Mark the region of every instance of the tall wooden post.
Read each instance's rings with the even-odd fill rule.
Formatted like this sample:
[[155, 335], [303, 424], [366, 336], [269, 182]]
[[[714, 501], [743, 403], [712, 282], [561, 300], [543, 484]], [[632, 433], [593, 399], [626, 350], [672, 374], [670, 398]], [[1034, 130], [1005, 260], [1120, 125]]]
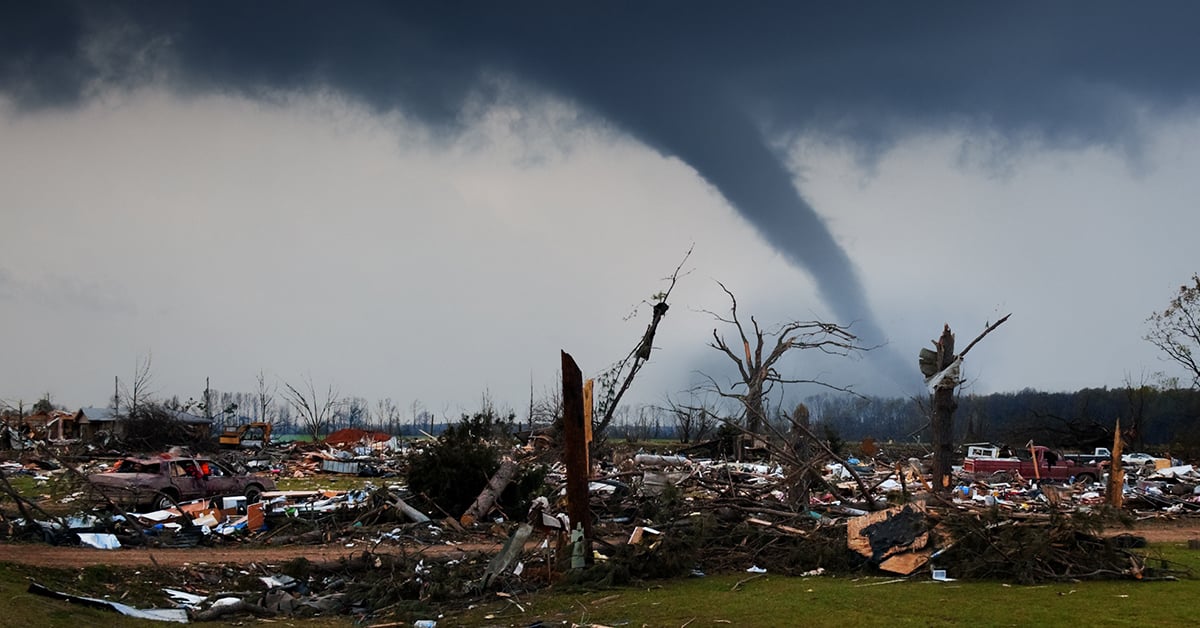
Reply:
[[[948, 490], [952, 475], [953, 441], [953, 415], [957, 407], [954, 392], [957, 382], [957, 374], [946, 374], [941, 381], [935, 384], [932, 401], [933, 410], [932, 423], [933, 456], [932, 480], [934, 492], [942, 492]], [[949, 368], [958, 357], [954, 353], [954, 335], [947, 324], [937, 344], [936, 370], [942, 372]]]
[[563, 350], [561, 356], [564, 447], [563, 460], [567, 476], [567, 510], [573, 530], [576, 525], [582, 525], [585, 561], [592, 564], [591, 539], [592, 535], [588, 493], [589, 469], [586, 437], [582, 373], [573, 358]]

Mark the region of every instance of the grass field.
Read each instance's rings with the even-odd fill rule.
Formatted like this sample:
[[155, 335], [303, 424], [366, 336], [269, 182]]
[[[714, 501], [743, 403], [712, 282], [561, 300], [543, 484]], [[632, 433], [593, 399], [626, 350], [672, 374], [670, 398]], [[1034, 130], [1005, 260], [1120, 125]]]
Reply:
[[[652, 627], [753, 626], [758, 627], [811, 626], [1166, 626], [1195, 624], [1197, 611], [1190, 601], [1200, 597], [1200, 579], [1155, 582], [1113, 581], [1021, 586], [997, 582], [933, 582], [925, 575], [906, 580], [877, 576], [855, 578], [826, 576], [801, 578], [741, 573], [646, 583], [640, 586], [591, 591], [561, 587], [526, 596], [506, 598], [496, 596], [463, 611], [446, 611], [438, 626], [476, 626], [585, 625]], [[148, 572], [94, 567], [78, 570], [33, 569], [0, 563], [0, 600], [5, 600], [0, 626], [164, 625], [130, 619], [105, 611], [75, 606], [26, 593], [31, 577], [51, 587], [73, 593], [115, 599], [130, 591], [125, 601], [134, 605], [156, 597], [160, 586], [172, 586]], [[1150, 555], [1200, 572], [1200, 553], [1180, 544], [1163, 544], [1149, 550]], [[286, 626], [314, 628], [363, 625], [346, 616], [319, 618], [276, 618], [269, 621]], [[264, 623], [245, 618], [232, 621], [240, 625]], [[207, 625], [231, 625], [229, 620]]]
[[[906, 580], [884, 577], [853, 578], [824, 576], [804, 578], [743, 574], [724, 575], [649, 583], [640, 587], [594, 591], [554, 591], [512, 601], [502, 598], [458, 614], [448, 615], [439, 626], [528, 626], [539, 620], [548, 626], [566, 623], [645, 627], [753, 626], [757, 627], [820, 626], [1142, 626], [1195, 625], [1199, 611], [1189, 602], [1200, 596], [1200, 579], [1158, 582], [1114, 581], [1021, 586], [997, 582], [934, 582], [926, 576]], [[1154, 546], [1148, 553], [1200, 573], [1200, 553], [1178, 544]]]

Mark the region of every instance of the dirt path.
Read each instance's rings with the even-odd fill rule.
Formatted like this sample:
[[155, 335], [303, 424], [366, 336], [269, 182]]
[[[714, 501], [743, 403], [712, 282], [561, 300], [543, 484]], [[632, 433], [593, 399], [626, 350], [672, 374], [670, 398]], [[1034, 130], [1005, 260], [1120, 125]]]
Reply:
[[1114, 529], [1107, 532], [1114, 534], [1129, 533], [1144, 537], [1151, 543], [1186, 543], [1191, 540], [1200, 540], [1200, 519], [1190, 517], [1178, 519], [1152, 519], [1139, 522], [1131, 529]]
[[[97, 565], [136, 567], [144, 565], [175, 566], [202, 563], [218, 564], [227, 563], [243, 564], [256, 563], [278, 564], [300, 557], [319, 563], [335, 562], [369, 550], [389, 554], [418, 554], [451, 558], [479, 552], [494, 554], [502, 548], [502, 541], [476, 542], [457, 545], [409, 545], [383, 544], [376, 546], [370, 543], [272, 546], [257, 546], [173, 549], [124, 548], [117, 550], [104, 550], [76, 547], [59, 547], [41, 544], [0, 544], [0, 561], [45, 567], [76, 568]], [[1200, 518], [1149, 520], [1138, 523], [1132, 530], [1110, 529], [1109, 534], [1129, 532], [1144, 537], [1151, 543], [1185, 543], [1192, 539], [1200, 540]], [[537, 546], [538, 541], [529, 543], [527, 550]]]

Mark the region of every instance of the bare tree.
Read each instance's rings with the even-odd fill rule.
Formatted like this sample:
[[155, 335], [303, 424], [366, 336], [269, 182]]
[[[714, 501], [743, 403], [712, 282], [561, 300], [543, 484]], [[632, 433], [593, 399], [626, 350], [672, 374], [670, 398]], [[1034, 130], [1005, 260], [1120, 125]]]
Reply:
[[135, 366], [134, 376], [130, 385], [123, 388], [122, 392], [125, 404], [128, 408], [128, 414], [133, 415], [138, 409], [139, 404], [147, 402], [153, 394], [151, 388], [153, 380], [151, 367], [152, 361], [152, 355], [148, 353], [143, 358], [139, 358]]
[[1200, 274], [1192, 274], [1191, 283], [1180, 287], [1178, 293], [1170, 302], [1167, 308], [1160, 312], [1154, 312], [1147, 320], [1150, 329], [1144, 338], [1160, 349], [1171, 360], [1184, 367], [1192, 378], [1192, 387], [1200, 387], [1200, 368], [1195, 351], [1200, 348]]
[[693, 398], [692, 403], [682, 404], [675, 401], [668, 396], [667, 401], [667, 407], [659, 409], [670, 413], [674, 419], [676, 428], [676, 434], [681, 443], [686, 443], [703, 440], [716, 426], [719, 420], [711, 405], [706, 401], [699, 401]]
[[812, 384], [844, 392], [852, 392], [849, 387], [842, 387], [814, 378], [789, 378], [782, 376], [776, 367], [787, 354], [794, 350], [814, 349], [827, 354], [845, 355], [870, 349], [858, 344], [857, 337], [850, 333], [848, 327], [820, 321], [793, 321], [782, 324], [773, 331], [765, 331], [752, 315], [749, 331], [739, 316], [736, 297], [725, 285], [717, 282], [731, 301], [730, 314], [725, 316], [707, 312], [720, 322], [733, 327], [740, 342], [740, 351], [735, 352], [719, 331], [714, 328], [710, 346], [724, 354], [737, 366], [739, 380], [730, 386], [722, 387], [709, 377], [711, 389], [723, 397], [736, 400], [742, 407], [744, 428], [751, 433], [758, 433], [767, 422], [766, 402], [776, 385], [789, 384]]
[[254, 396], [255, 406], [258, 416], [258, 420], [273, 425], [275, 420], [274, 404], [277, 385], [273, 384], [268, 385], [264, 372], [261, 369], [256, 378], [257, 385], [257, 389]]
[[[414, 433], [421, 429], [426, 420], [425, 415], [427, 413], [423, 404], [419, 399], [414, 399], [410, 405], [411, 419]], [[433, 421], [429, 421], [431, 426]]]
[[314, 441], [320, 440], [323, 433], [327, 430], [334, 415], [341, 403], [339, 394], [330, 384], [324, 395], [319, 395], [309, 374], [302, 383], [303, 389], [296, 387], [284, 381], [285, 390], [283, 396], [289, 405], [294, 409], [307, 432], [312, 436]]
[[395, 435], [399, 426], [400, 413], [399, 409], [391, 398], [387, 397], [376, 401], [375, 419], [380, 428], [391, 434]]
[[359, 397], [350, 397], [342, 400], [333, 413], [333, 429], [340, 429], [348, 428], [353, 429], [362, 429], [366, 427], [370, 417], [369, 405], [366, 399]]
[[530, 411], [530, 429], [554, 425], [562, 415], [562, 398], [561, 375], [558, 375], [556, 385], [546, 389], [541, 397], [535, 400], [531, 400]]

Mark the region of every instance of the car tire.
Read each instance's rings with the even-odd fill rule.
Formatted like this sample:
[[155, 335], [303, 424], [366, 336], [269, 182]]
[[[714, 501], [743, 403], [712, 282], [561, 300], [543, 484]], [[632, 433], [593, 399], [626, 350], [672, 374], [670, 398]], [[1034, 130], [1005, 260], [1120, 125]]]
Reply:
[[175, 506], [178, 498], [172, 491], [161, 491], [158, 495], [153, 503], [154, 507], [159, 510], [165, 510]]
[[261, 499], [262, 493], [263, 492], [261, 487], [257, 485], [249, 485], [245, 491], [245, 496], [248, 504], [258, 503]]

